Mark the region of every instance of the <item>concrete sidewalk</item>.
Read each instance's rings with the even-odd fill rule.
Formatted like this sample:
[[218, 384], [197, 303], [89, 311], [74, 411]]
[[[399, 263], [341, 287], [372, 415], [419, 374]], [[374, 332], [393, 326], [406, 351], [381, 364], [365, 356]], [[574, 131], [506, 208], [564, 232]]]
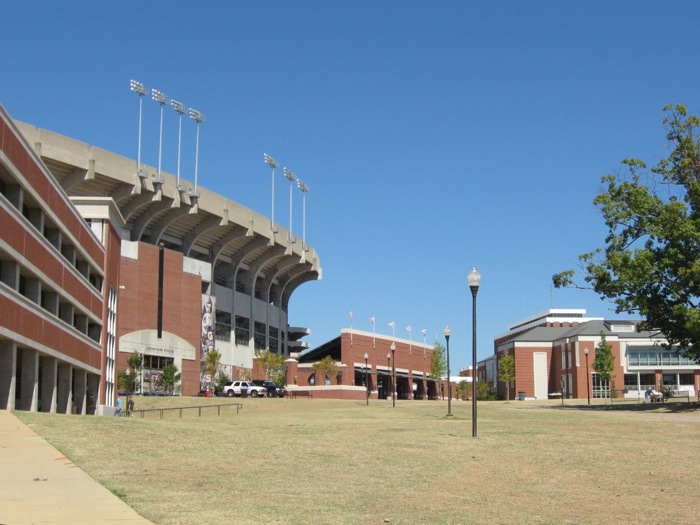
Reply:
[[58, 451], [34, 432], [9, 411], [0, 410], [0, 525], [79, 524], [92, 524], [148, 525], [152, 523], [139, 515], [125, 503], [73, 464]]

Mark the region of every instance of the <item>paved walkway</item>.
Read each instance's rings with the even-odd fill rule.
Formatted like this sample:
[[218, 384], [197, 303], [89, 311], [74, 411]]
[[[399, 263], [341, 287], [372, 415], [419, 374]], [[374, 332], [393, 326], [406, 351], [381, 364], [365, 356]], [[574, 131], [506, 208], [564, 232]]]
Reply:
[[125, 503], [73, 464], [56, 449], [40, 437], [10, 412], [0, 409], [0, 525], [16, 525], [63, 524], [67, 525], [92, 524], [148, 525], [152, 523], [139, 515]]

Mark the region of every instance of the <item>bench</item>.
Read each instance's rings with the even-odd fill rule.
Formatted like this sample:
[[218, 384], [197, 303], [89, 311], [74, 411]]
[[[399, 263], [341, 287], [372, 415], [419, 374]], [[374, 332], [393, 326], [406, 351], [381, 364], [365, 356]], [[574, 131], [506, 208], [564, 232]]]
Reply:
[[295, 399], [298, 397], [305, 397], [310, 400], [312, 396], [311, 392], [303, 390], [295, 391], [297, 390], [290, 390], [289, 393], [291, 394], [291, 398]]

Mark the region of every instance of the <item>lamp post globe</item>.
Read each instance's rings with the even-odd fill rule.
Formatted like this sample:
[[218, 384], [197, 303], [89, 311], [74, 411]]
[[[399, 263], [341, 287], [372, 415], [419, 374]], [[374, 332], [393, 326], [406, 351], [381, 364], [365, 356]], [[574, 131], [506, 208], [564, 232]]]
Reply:
[[472, 376], [472, 437], [477, 437], [477, 398], [476, 400], [477, 387], [476, 383], [477, 379], [477, 347], [476, 322], [477, 318], [476, 313], [476, 299], [482, 277], [475, 267], [468, 273], [468, 282], [472, 296], [472, 359], [473, 363]]

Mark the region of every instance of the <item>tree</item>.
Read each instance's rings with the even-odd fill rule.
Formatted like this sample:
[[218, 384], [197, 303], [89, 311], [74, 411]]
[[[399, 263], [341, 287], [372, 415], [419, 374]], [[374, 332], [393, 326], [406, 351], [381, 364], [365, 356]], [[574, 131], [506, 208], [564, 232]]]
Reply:
[[498, 360], [498, 380], [505, 383], [507, 392], [506, 399], [508, 403], [510, 398], [509, 392], [510, 383], [515, 380], [515, 362], [514, 355], [510, 354], [506, 354]]
[[614, 387], [614, 376], [612, 373], [614, 369], [614, 356], [612, 352], [612, 347], [606, 340], [605, 334], [601, 331], [600, 335], [601, 339], [595, 349], [595, 358], [592, 366], [602, 382], [610, 387], [611, 397], [613, 397]]
[[209, 377], [207, 383], [209, 388], [215, 381], [216, 377], [220, 370], [221, 364], [221, 353], [214, 349], [211, 349], [207, 354], [204, 365], [203, 370], [205, 377]]
[[156, 385], [161, 388], [162, 388], [167, 392], [172, 393], [176, 384], [180, 381], [181, 375], [178, 370], [177, 366], [173, 364], [167, 364], [161, 371], [156, 381]]
[[286, 367], [285, 364], [285, 356], [281, 354], [277, 354], [269, 351], [269, 348], [260, 352], [256, 356], [260, 363], [265, 366], [266, 374], [266, 379], [271, 381], [279, 385], [285, 384]]
[[317, 377], [320, 378], [332, 378], [336, 376], [338, 372], [338, 367], [333, 359], [330, 355], [326, 355], [323, 359], [313, 364], [313, 368]]
[[443, 376], [447, 374], [446, 350], [439, 341], [436, 340], [433, 349], [431, 357], [429, 377], [433, 379], [441, 382]]
[[127, 360], [128, 374], [126, 370], [118, 372], [117, 381], [117, 387], [128, 392], [137, 392], [141, 390], [141, 371], [143, 367], [144, 359], [144, 354], [135, 351]]
[[626, 176], [606, 175], [602, 180], [605, 188], [593, 201], [602, 212], [608, 231], [604, 247], [579, 256], [579, 265], [586, 285], [574, 282], [576, 270], [568, 270], [553, 276], [554, 286], [591, 289], [615, 304], [616, 313], [639, 314], [643, 319], [639, 329], [661, 332], [666, 339], [665, 347], [677, 346], [682, 354], [700, 362], [700, 236], [700, 142], [698, 138], [700, 119], [688, 114], [684, 105], [664, 107], [666, 115], [663, 119], [670, 155], [650, 169], [639, 159], [623, 160], [627, 170]]

